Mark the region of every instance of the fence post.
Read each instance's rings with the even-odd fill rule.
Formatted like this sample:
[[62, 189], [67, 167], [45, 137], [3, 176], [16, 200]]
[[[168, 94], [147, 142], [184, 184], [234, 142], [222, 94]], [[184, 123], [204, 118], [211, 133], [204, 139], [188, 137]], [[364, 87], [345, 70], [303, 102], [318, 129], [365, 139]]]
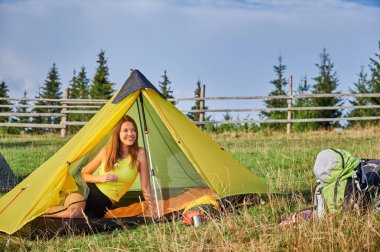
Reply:
[[[61, 101], [62, 107], [61, 113], [65, 114], [65, 116], [61, 117], [61, 122], [59, 123], [65, 127], [63, 128], [61, 128], [61, 137], [65, 137], [67, 133], [67, 125], [65, 124], [67, 120], [67, 103]], [[63, 94], [63, 99], [68, 99], [69, 97], [69, 89], [64, 89]]]
[[[200, 90], [200, 98], [206, 98], [205, 97], [205, 85], [201, 85]], [[201, 101], [200, 99], [199, 108], [200, 110], [204, 110], [205, 108], [205, 100], [203, 99]], [[199, 122], [204, 122], [205, 117], [205, 113], [204, 112], [200, 112], [199, 115]], [[201, 130], [204, 130], [204, 124], [200, 124], [199, 126]]]
[[[290, 76], [289, 87], [289, 94], [290, 98], [288, 100], [288, 115], [287, 119], [290, 120], [292, 119], [292, 111], [290, 110], [292, 107], [292, 97], [291, 99], [292, 93], [292, 86], [293, 82], [292, 80], [292, 76]], [[287, 124], [287, 134], [289, 135], [291, 132], [292, 124], [293, 123], [289, 122]]]

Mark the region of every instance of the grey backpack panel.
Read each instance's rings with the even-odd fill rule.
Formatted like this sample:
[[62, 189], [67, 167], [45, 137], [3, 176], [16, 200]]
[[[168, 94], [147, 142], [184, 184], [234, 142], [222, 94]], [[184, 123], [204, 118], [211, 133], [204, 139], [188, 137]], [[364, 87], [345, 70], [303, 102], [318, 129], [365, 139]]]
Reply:
[[317, 157], [314, 166], [314, 173], [317, 179], [318, 180], [323, 184], [325, 184], [327, 177], [335, 167], [339, 164], [339, 160], [338, 155], [331, 150], [327, 149], [322, 151], [317, 155]]

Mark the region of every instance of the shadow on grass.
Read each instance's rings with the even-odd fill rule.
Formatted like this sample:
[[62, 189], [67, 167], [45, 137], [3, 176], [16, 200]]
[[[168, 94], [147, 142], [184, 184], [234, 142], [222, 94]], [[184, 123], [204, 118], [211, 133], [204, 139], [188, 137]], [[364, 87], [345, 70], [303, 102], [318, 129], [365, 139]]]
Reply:
[[242, 214], [246, 212], [245, 209], [249, 209], [248, 212], [258, 218], [263, 218], [267, 221], [274, 223], [278, 223], [288, 216], [295, 212], [305, 209], [312, 208], [313, 206], [312, 192], [308, 189], [303, 191], [265, 194], [253, 194], [241, 195], [223, 198], [221, 201], [222, 211], [225, 213], [229, 213], [233, 212], [238, 214]]
[[149, 220], [141, 217], [110, 218], [65, 218], [43, 217], [39, 217], [25, 225], [25, 226], [15, 233], [15, 235], [32, 240], [39, 239], [49, 239], [62, 236], [92, 235], [102, 233], [109, 233], [119, 229], [134, 229], [145, 224], [153, 224]]

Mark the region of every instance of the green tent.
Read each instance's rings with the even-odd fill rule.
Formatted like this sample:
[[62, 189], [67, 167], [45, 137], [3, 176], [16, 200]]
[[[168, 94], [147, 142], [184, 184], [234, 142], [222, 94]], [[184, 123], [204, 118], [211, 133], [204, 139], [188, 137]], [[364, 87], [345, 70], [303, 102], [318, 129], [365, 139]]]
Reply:
[[[197, 127], [176, 108], [173, 104], [166, 100], [154, 86], [137, 70], [133, 70], [125, 83], [91, 120], [54, 155], [32, 173], [12, 190], [0, 199], [0, 231], [11, 234], [34, 221], [42, 219], [49, 229], [50, 222], [45, 218], [39, 216], [52, 206], [61, 204], [67, 194], [74, 191], [78, 191], [86, 195], [88, 190], [86, 185], [82, 180], [80, 169], [107, 143], [113, 128], [122, 116], [127, 114], [134, 118], [139, 128], [139, 145], [149, 153], [150, 186], [152, 194], [155, 199], [158, 215], [163, 216], [180, 211], [192, 205], [201, 204], [211, 200], [217, 200], [228, 196], [257, 193], [268, 193], [268, 186], [251, 172], [242, 166], [208, 136]], [[149, 216], [145, 212], [146, 202], [142, 201], [140, 183], [138, 178], [130, 190], [103, 219], [117, 219]]]
[[10, 167], [1, 153], [0, 154], [0, 193], [8, 192], [11, 189], [17, 184], [17, 179], [12, 171]]

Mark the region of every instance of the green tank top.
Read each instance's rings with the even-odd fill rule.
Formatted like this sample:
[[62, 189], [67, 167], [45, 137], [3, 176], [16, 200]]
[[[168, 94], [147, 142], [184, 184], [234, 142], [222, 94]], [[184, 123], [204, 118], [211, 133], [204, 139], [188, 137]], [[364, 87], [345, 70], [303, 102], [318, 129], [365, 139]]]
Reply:
[[116, 174], [118, 178], [118, 182], [113, 182], [97, 183], [96, 185], [99, 189], [104, 194], [111, 199], [117, 202], [130, 188], [134, 182], [137, 176], [138, 172], [137, 167], [131, 167], [130, 162], [131, 164], [131, 156], [129, 155], [124, 159], [119, 160], [116, 166], [112, 171], [105, 172], [104, 168], [105, 164], [103, 161], [97, 169], [97, 173], [100, 177], [110, 173]]

